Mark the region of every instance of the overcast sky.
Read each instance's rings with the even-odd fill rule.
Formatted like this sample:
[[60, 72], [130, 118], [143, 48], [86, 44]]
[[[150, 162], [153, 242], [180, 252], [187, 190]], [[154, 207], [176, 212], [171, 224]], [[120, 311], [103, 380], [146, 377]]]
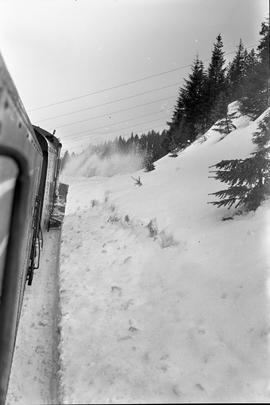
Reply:
[[[139, 134], [150, 129], [161, 130], [167, 127], [165, 122], [170, 119], [179, 89], [190, 68], [180, 68], [193, 62], [196, 53], [207, 64], [217, 35], [221, 32], [226, 54], [235, 51], [241, 37], [246, 47], [258, 46], [260, 24], [268, 17], [268, 0], [0, 0], [0, 49], [32, 122], [48, 130], [56, 129], [56, 135], [61, 138], [64, 147], [78, 152], [82, 146], [134, 132]], [[154, 75], [146, 80], [135, 81], [135, 80]], [[137, 82], [122, 86], [116, 86], [133, 81]], [[80, 96], [97, 92], [84, 98]], [[74, 98], [68, 102], [60, 102]], [[63, 117], [52, 118], [59, 115]]]

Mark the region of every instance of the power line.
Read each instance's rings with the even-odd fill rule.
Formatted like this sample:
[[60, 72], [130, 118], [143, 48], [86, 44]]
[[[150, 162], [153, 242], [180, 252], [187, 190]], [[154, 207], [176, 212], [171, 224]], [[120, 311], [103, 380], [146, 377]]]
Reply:
[[190, 65], [186, 65], [166, 71], [158, 73], [143, 77], [139, 79], [134, 80], [127, 82], [121, 83], [121, 84], [106, 88], [93, 92], [67, 99], [53, 103], [41, 106], [34, 109], [28, 110], [31, 112], [36, 111], [53, 106], [84, 98], [94, 95], [99, 94], [122, 87], [128, 86], [128, 85], [143, 81], [154, 77], [158, 77], [176, 71], [181, 70], [185, 68], [192, 66], [189, 64]]
[[[149, 114], [144, 114], [140, 116], [134, 118], [128, 119], [130, 120], [125, 120], [110, 124], [110, 127], [113, 126], [117, 125], [142, 118], [144, 117], [151, 116], [159, 114], [164, 111], [160, 111]], [[79, 132], [78, 132], [71, 134], [67, 134], [66, 137], [73, 136], [77, 137], [78, 136], [82, 134], [89, 134], [89, 132], [94, 131], [101, 129], [108, 128], [108, 125], [104, 125], [106, 126], [102, 126], [94, 128], [90, 128], [90, 129]]]
[[80, 112], [87, 111], [100, 107], [104, 106], [118, 102], [133, 98], [161, 90], [179, 85], [179, 82], [177, 82], [172, 84], [156, 88], [146, 91], [117, 99], [103, 103], [88, 107], [73, 111], [69, 113], [60, 114], [55, 116], [45, 118], [45, 119], [38, 120], [38, 122], [43, 122], [58, 118], [63, 117], [69, 116]]
[[[177, 71], [184, 69], [193, 65], [189, 64], [187, 65], [183, 65], [176, 68], [161, 72], [142, 77], [141, 78], [122, 83], [111, 87], [109, 87], [89, 93], [88, 93], [78, 96], [66, 99], [56, 102], [45, 105], [29, 110], [31, 112], [36, 111], [53, 106], [62, 104], [84, 98], [94, 95], [103, 93], [107, 91], [113, 90], [118, 88], [123, 87], [143, 81], [156, 77], [158, 77]], [[232, 51], [225, 54], [223, 55], [226, 56], [235, 52], [236, 51]], [[245, 48], [248, 49], [253, 46], [255, 45], [251, 45]], [[207, 59], [202, 62], [206, 62], [210, 60], [211, 59]]]
[[[111, 114], [122, 112], [134, 109], [143, 106], [156, 103], [157, 102], [170, 99], [170, 98], [174, 98], [174, 96], [168, 98], [164, 98], [150, 102], [141, 104], [127, 108], [128, 109], [123, 109], [111, 112], [82, 120], [78, 121], [75, 121], [71, 123], [65, 124], [55, 128], [60, 128], [67, 127], [67, 126], [79, 123], [87, 122], [97, 118], [100, 118], [105, 117]], [[114, 123], [108, 126], [108, 124], [104, 126], [99, 127], [90, 129], [72, 134], [68, 134], [66, 135], [71, 137], [75, 136], [75, 138], [81, 134], [90, 133], [88, 132], [106, 128], [123, 123], [129, 121], [151, 115], [154, 115], [161, 112], [162, 111], [160, 111], [156, 113], [143, 115], [135, 118]], [[149, 91], [153, 91], [156, 89], [153, 89]], [[130, 97], [134, 97], [134, 94], [133, 96]], [[174, 107], [170, 108], [171, 109]]]
[[82, 120], [78, 121], [76, 121], [55, 127], [55, 129], [63, 128], [68, 126], [80, 123], [86, 122], [99, 118], [105, 117], [114, 114], [131, 110], [136, 108], [145, 106], [157, 103], [158, 102], [159, 102], [175, 98], [175, 96], [170, 96], [172, 97], [167, 97], [159, 99], [149, 102], [141, 104], [136, 105], [131, 107], [119, 110], [106, 113], [107, 114], [100, 115]]
[[[120, 131], [124, 131], [128, 129], [135, 128], [145, 124], [148, 124], [154, 122], [164, 122], [164, 121], [163, 117], [162, 119], [157, 119], [145, 121], [128, 127], [122, 128], [112, 131], [111, 130], [109, 134], [96, 134], [99, 136], [106, 136]], [[81, 140], [83, 138], [79, 137], [74, 140], [72, 140], [72, 143], [75, 143]], [[147, 130], [145, 129], [139, 132], [143, 132], [151, 130], [153, 128], [151, 128]], [[64, 136], [62, 139], [62, 142], [66, 141], [65, 140]], [[68, 141], [69, 141], [69, 139], [65, 139]]]

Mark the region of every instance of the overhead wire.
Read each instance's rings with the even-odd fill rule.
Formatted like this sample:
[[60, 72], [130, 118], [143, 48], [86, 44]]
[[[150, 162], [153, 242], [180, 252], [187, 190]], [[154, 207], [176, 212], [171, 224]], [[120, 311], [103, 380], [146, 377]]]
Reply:
[[117, 99], [113, 100], [103, 103], [92, 106], [91, 106], [66, 113], [57, 115], [50, 117], [44, 118], [46, 119], [36, 120], [39, 122], [43, 122], [58, 118], [59, 118], [72, 115], [81, 112], [91, 110], [96, 108], [101, 107], [118, 102], [144, 95], [161, 90], [179, 85], [179, 82], [177, 82], [172, 84], [156, 88], [146, 91]]
[[[112, 131], [111, 130], [109, 134], [104, 133], [92, 134], [91, 135], [101, 136], [105, 135], [104, 136], [112, 134], [120, 131], [124, 131], [133, 128], [140, 127], [140, 126], [154, 122], [164, 122], [164, 120], [162, 117], [161, 119], [157, 119], [145, 121], [137, 124], [135, 125], [133, 125]], [[75, 143], [83, 139], [80, 137], [77, 138], [74, 139], [76, 140], [72, 140], [72, 144]], [[154, 128], [149, 128], [151, 129], [146, 129], [139, 131], [142, 132], [147, 132]], [[65, 140], [68, 141], [69, 141], [69, 139]], [[65, 139], [64, 137], [63, 139]]]
[[103, 93], [107, 91], [113, 90], [118, 88], [127, 86], [131, 84], [135, 84], [135, 83], [150, 79], [150, 78], [157, 77], [183, 69], [191, 66], [190, 64], [186, 65], [166, 71], [155, 74], [150, 75], [139, 79], [137, 79], [117, 85], [99, 90], [89, 93], [71, 98], [45, 105], [29, 110], [31, 112], [37, 111], [46, 108], [57, 105], [62, 104], [84, 98], [94, 95]]
[[[44, 106], [42, 106], [30, 111], [35, 111], [52, 106], [83, 98], [96, 94], [122, 87], [145, 80], [163, 75], [189, 67], [192, 64], [188, 64], [177, 68], [146, 76], [142, 78], [123, 83], [118, 85], [103, 89], [90, 93], [64, 100]], [[79, 112], [86, 111], [96, 108], [133, 98], [167, 88], [179, 85], [179, 82], [142, 92], [96, 105], [73, 111], [69, 113], [61, 114], [43, 119], [38, 121], [43, 122], [53, 119], [71, 115]], [[63, 128], [72, 125], [85, 122], [104, 117], [121, 112], [128, 111], [143, 106], [153, 104], [157, 102], [167, 100], [175, 97], [172, 96], [141, 104], [124, 109], [119, 110], [100, 115], [82, 120], [76, 121], [59, 126], [55, 128]], [[81, 135], [84, 134], [101, 129], [108, 128], [108, 124], [100, 127], [87, 129], [87, 130], [65, 135], [64, 138], [71, 140], [71, 136], [75, 141], [78, 136], [81, 140]], [[161, 113], [161, 111], [149, 114], [145, 114], [141, 116], [118, 122], [109, 124], [109, 128], [114, 126], [144, 117], [155, 115]], [[113, 133], [126, 130], [127, 129], [140, 126], [146, 123], [157, 121], [157, 119], [145, 122], [109, 132]], [[232, 51], [224, 54], [227, 55], [234, 53], [236, 51]], [[253, 47], [255, 45], [251, 45], [245, 49]], [[98, 135], [109, 135], [104, 133]], [[163, 119], [159, 119], [158, 121], [163, 121]]]
[[[108, 125], [103, 125], [105, 126], [101, 126], [94, 128], [92, 128], [82, 131], [71, 134], [66, 134], [63, 138], [63, 139], [69, 137], [76, 137], [83, 134], [89, 134], [89, 132], [98, 130], [108, 128]], [[144, 114], [134, 118], [128, 119], [129, 120], [125, 119], [125, 120], [110, 124], [110, 127], [113, 126], [117, 125], [142, 118], [144, 117], [156, 115], [161, 113], [164, 111], [159, 111], [152, 113], [148, 114]]]
[[104, 114], [89, 118], [77, 121], [75, 121], [65, 124], [59, 126], [55, 126], [54, 129], [57, 129], [66, 127], [80, 123], [88, 122], [95, 119], [106, 117], [106, 116], [110, 118], [110, 115], [122, 112], [133, 110], [133, 109], [149, 105], [157, 103], [157, 102], [166, 101], [170, 99], [175, 98], [175, 96], [170, 96], [172, 97], [166, 97], [149, 102], [140, 104], [127, 108], [110, 112]]
[[[60, 101], [41, 106], [28, 110], [32, 112], [47, 108], [57, 105], [62, 104], [84, 98], [94, 95], [104, 93], [104, 92], [116, 89], [123, 87], [143, 81], [156, 77], [158, 77], [177, 71], [184, 69], [188, 67], [192, 66], [192, 64], [186, 64], [188, 65], [183, 65], [172, 69], [149, 75], [136, 79], [113, 86], [91, 92], [74, 97], [65, 99]], [[232, 51], [228, 52], [223, 55], [226, 56], [235, 52], [236, 51]], [[251, 45], [245, 48], [248, 49], [256, 45]], [[203, 61], [204, 62], [208, 61], [211, 59], [209, 58]]]

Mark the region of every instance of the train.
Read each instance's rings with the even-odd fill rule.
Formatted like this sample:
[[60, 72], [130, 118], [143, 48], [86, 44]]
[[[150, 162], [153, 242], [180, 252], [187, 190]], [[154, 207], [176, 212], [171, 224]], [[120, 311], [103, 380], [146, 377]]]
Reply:
[[[35, 271], [39, 266], [44, 232], [49, 231], [51, 227], [61, 227], [61, 220], [53, 215], [58, 197], [59, 182], [61, 142], [55, 135], [37, 126], [32, 125], [1, 55], [0, 56], [0, 405], [5, 403], [22, 305], [24, 293], [27, 284], [31, 286]], [[66, 194], [68, 185], [62, 185], [62, 189]]]

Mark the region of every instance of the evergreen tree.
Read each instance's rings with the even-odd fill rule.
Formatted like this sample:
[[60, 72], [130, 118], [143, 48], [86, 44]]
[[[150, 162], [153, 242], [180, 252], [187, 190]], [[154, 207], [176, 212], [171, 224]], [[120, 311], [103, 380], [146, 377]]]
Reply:
[[202, 61], [197, 56], [192, 66], [188, 79], [185, 79], [185, 85], [180, 89], [178, 98], [171, 122], [167, 122], [170, 128], [167, 134], [167, 142], [165, 146], [168, 152], [171, 152], [177, 146], [182, 147], [195, 140], [198, 134], [204, 131], [205, 127], [205, 117], [206, 75]]
[[269, 47], [269, 23], [263, 22], [260, 33], [262, 37], [257, 48], [257, 59], [254, 55], [249, 55], [249, 71], [246, 76], [244, 92], [244, 96], [241, 102], [241, 112], [245, 114], [249, 115], [253, 118], [257, 118], [269, 104], [269, 85], [270, 73], [269, 68], [270, 64]]
[[169, 146], [170, 157], [176, 157], [178, 156], [177, 151], [178, 147], [177, 149], [177, 145], [174, 139], [175, 138], [172, 138], [170, 143]]
[[227, 95], [223, 92], [222, 92], [216, 97], [216, 101], [211, 110], [210, 115], [211, 122], [214, 123], [218, 120], [227, 116], [228, 106], [229, 101]]
[[[202, 61], [197, 57], [193, 63], [188, 79], [185, 80], [185, 84], [179, 91], [178, 97], [171, 121], [167, 122], [169, 129], [163, 142], [163, 146], [167, 153], [175, 149], [175, 144], [179, 148], [185, 147], [194, 141], [197, 137], [205, 132], [216, 120], [216, 111], [214, 111], [214, 107], [218, 98], [222, 92], [225, 93], [226, 87], [225, 69], [224, 65], [225, 63], [222, 39], [220, 34], [219, 34], [214, 45], [211, 61], [206, 74]], [[223, 109], [225, 112], [227, 105], [223, 104]], [[221, 104], [219, 100], [219, 109]]]
[[245, 89], [245, 86], [251, 75], [253, 75], [256, 69], [258, 62], [258, 60], [254, 49], [253, 47], [249, 53], [245, 48], [244, 55], [244, 73], [243, 86]]
[[241, 101], [241, 112], [256, 119], [269, 104], [269, 82], [270, 78], [269, 69], [269, 23], [263, 23], [260, 31], [261, 39], [256, 54], [254, 50], [247, 51], [240, 40], [235, 57], [226, 70], [222, 38], [220, 34], [216, 38], [213, 49], [210, 63], [206, 73], [201, 62], [197, 56], [192, 66], [191, 71], [183, 86], [179, 91], [178, 97], [171, 121], [167, 122], [169, 128], [162, 142], [163, 149], [168, 153], [176, 149], [184, 148], [202, 134], [218, 120], [218, 130], [225, 135], [234, 129], [232, 117], [227, 114], [228, 103], [237, 99]]
[[261, 63], [263, 69], [264, 69], [266, 74], [268, 73], [269, 75], [269, 64], [270, 60], [269, 47], [269, 18], [268, 21], [262, 23], [261, 28], [260, 34], [262, 37], [258, 46], [258, 56]]
[[147, 172], [154, 170], [155, 168], [153, 161], [153, 155], [152, 150], [148, 149], [145, 156], [143, 165], [145, 169], [146, 173]]
[[243, 159], [224, 160], [212, 166], [216, 168], [214, 171], [215, 174], [214, 178], [219, 180], [228, 184], [229, 188], [210, 194], [220, 199], [220, 201], [211, 201], [210, 203], [219, 207], [226, 206], [230, 209], [234, 204], [236, 208], [240, 206], [248, 211], [253, 210], [255, 211], [270, 192], [270, 148], [269, 144], [270, 140], [270, 114], [263, 119], [259, 125], [259, 130], [253, 134], [253, 141], [258, 147], [257, 151], [253, 152], [250, 157]]
[[184, 107], [182, 103], [181, 96], [181, 90], [180, 88], [178, 98], [176, 102], [176, 106], [173, 112], [172, 120], [166, 123], [169, 127], [165, 138], [162, 145], [164, 149], [165, 149], [167, 153], [170, 152], [170, 146], [173, 142], [177, 145], [178, 145], [182, 142], [184, 142]]
[[229, 65], [227, 76], [229, 88], [230, 97], [231, 101], [236, 100], [242, 97], [243, 93], [243, 84], [246, 70], [245, 67], [247, 55], [246, 50], [245, 51], [241, 38], [235, 57]]
[[211, 118], [215, 124], [213, 128], [215, 130], [219, 132], [224, 135], [225, 135], [229, 134], [232, 130], [236, 129], [235, 125], [233, 123], [233, 119], [236, 114], [236, 112], [234, 112], [229, 114], [228, 111], [228, 97], [223, 93], [221, 93], [218, 97], [216, 103], [211, 112]]
[[257, 146], [259, 150], [264, 150], [263, 148], [267, 147], [267, 146], [270, 141], [270, 114], [269, 114], [262, 120], [261, 120], [258, 126], [258, 130], [254, 133], [253, 137], [253, 141]]
[[225, 72], [226, 68], [224, 67], [225, 61], [223, 48], [223, 44], [221, 34], [219, 34], [216, 39], [212, 53], [212, 55], [208, 70], [207, 83], [207, 91], [208, 111], [211, 111], [216, 100], [220, 93], [225, 91]]
[[193, 64], [191, 74], [190, 72], [189, 78], [185, 81], [185, 85], [181, 93], [182, 104], [184, 109], [185, 125], [188, 127], [189, 135], [188, 139], [193, 142], [200, 131], [204, 129], [205, 119], [205, 100], [206, 92], [205, 94], [206, 76], [203, 64], [197, 56]]
[[[227, 135], [235, 129], [236, 129], [236, 127], [233, 123], [232, 121], [233, 115], [231, 114], [226, 114], [225, 118], [222, 119], [218, 121], [215, 125], [214, 130], [219, 132], [225, 136], [226, 135]], [[222, 137], [221, 139], [223, 139]]]

